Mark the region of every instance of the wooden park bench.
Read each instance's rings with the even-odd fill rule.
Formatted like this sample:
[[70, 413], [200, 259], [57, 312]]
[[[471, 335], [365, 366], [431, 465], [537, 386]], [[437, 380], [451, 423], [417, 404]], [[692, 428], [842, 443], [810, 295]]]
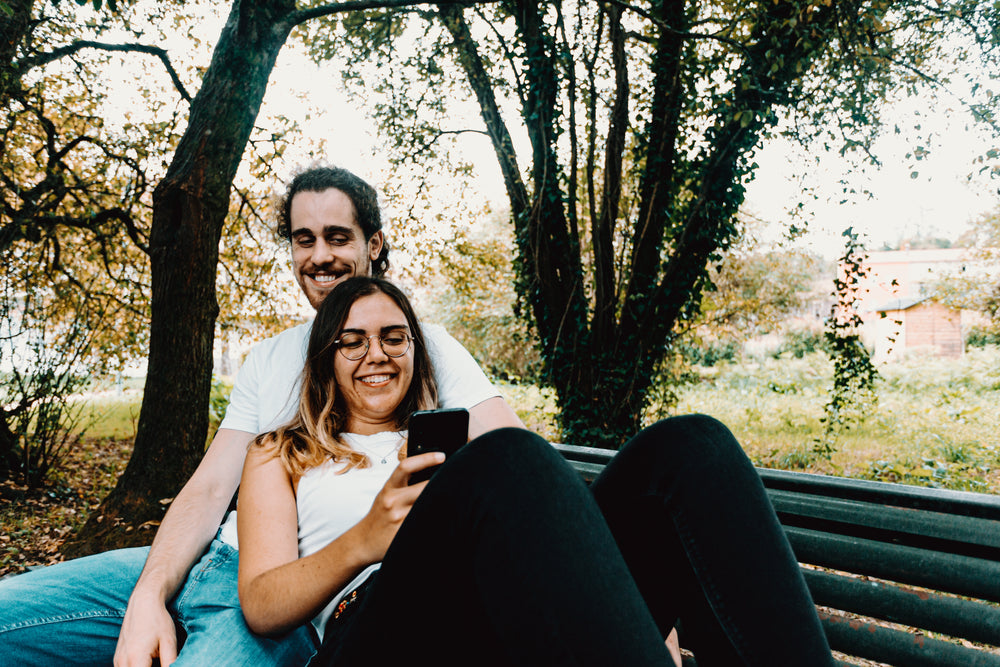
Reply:
[[[841, 654], [893, 665], [933, 665], [945, 667], [1000, 666], [1000, 546], [1000, 496], [917, 487], [776, 470], [757, 469], [802, 568], [831, 647]], [[615, 451], [567, 445], [555, 446], [589, 483], [599, 474]]]

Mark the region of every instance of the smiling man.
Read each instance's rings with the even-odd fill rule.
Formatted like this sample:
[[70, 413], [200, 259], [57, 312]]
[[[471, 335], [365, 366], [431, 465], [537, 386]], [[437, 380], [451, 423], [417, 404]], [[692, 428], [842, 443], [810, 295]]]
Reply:
[[[290, 420], [300, 395], [298, 387], [311, 321], [288, 330], [255, 346], [241, 368], [222, 424], [195, 473], [173, 501], [150, 548], [118, 550], [37, 570], [0, 583], [0, 653], [19, 665], [113, 664], [120, 667], [151, 664], [155, 657], [164, 665], [304, 664], [315, 649], [314, 639], [306, 625], [276, 639], [257, 637], [247, 629], [238, 601], [237, 580], [238, 557], [235, 513], [226, 510], [237, 487], [248, 445], [254, 436]], [[344, 169], [320, 167], [298, 174], [289, 186], [279, 214], [278, 233], [290, 241], [294, 276], [312, 306], [317, 308], [335, 285], [352, 275], [383, 275], [389, 264], [377, 195], [371, 185]], [[438, 326], [424, 328], [443, 407], [466, 407], [470, 413], [470, 439], [494, 428], [522, 425], [465, 349]]]

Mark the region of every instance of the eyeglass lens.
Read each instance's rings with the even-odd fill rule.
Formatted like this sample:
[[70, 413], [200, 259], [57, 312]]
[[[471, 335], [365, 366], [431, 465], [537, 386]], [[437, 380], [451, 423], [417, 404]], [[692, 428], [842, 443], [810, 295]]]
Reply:
[[339, 347], [343, 355], [350, 360], [357, 360], [363, 358], [368, 352], [370, 344], [370, 338], [378, 339], [382, 350], [388, 357], [401, 357], [408, 351], [410, 344], [410, 336], [403, 332], [391, 332], [383, 335], [376, 334], [369, 337], [355, 333], [344, 334], [339, 340]]

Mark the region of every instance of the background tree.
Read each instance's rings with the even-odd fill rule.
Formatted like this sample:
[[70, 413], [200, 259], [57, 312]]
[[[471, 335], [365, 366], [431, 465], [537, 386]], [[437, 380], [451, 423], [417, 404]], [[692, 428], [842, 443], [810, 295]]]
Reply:
[[1000, 339], [1000, 209], [975, 220], [970, 230], [958, 240], [957, 246], [969, 248], [969, 265], [962, 270], [936, 281], [929, 290], [943, 303], [955, 308], [971, 310], [981, 314], [986, 318], [984, 338]]
[[776, 245], [768, 247], [755, 238], [762, 222], [742, 214], [738, 219], [739, 232], [736, 240], [718, 261], [709, 263], [707, 288], [703, 291], [697, 315], [681, 324], [675, 334], [736, 343], [738, 347], [752, 338], [779, 332], [783, 324], [804, 310], [808, 301], [827, 291], [819, 283], [827, 268], [821, 257], [810, 252]]
[[219, 311], [216, 288], [219, 245], [229, 208], [231, 187], [253, 131], [277, 56], [294, 27], [312, 19], [350, 10], [410, 4], [399, 0], [346, 2], [298, 8], [294, 0], [236, 0], [231, 4], [229, 15], [190, 107], [186, 127], [175, 148], [169, 167], [153, 191], [149, 244], [151, 291], [147, 375], [133, 453], [115, 488], [92, 515], [75, 540], [64, 547], [64, 554], [75, 556], [110, 547], [150, 542], [152, 534], [135, 527], [156, 525], [167, 507], [160, 501], [172, 498], [192, 473], [203, 455], [207, 428], [215, 324]]
[[[37, 483], [49, 465], [36, 465], [25, 443], [39, 443], [37, 411], [64, 404], [66, 395], [102, 373], [113, 373], [141, 359], [149, 344], [151, 301], [155, 301], [149, 254], [158, 247], [151, 236], [154, 206], [153, 185], [162, 176], [176, 145], [191, 96], [188, 92], [210, 55], [190, 38], [175, 61], [159, 46], [174, 27], [197, 24], [185, 11], [196, 3], [158, 3], [155, 7], [129, 2], [110, 3], [98, 12], [71, 2], [12, 2], [10, 13], [0, 13], [2, 34], [0, 148], [0, 270], [5, 327], [0, 361], [14, 368], [0, 382], [5, 407], [0, 412], [0, 458], [7, 462], [6, 471]], [[271, 189], [243, 187], [230, 205], [229, 180], [221, 204], [226, 222], [214, 238], [216, 250], [203, 268], [214, 283], [217, 273], [225, 289], [218, 307], [213, 296], [210, 304], [223, 330], [253, 329], [256, 336], [287, 323], [288, 306], [271, 297], [280, 269], [262, 209]], [[274, 144], [295, 128], [272, 120], [266, 134], [268, 141], [251, 141], [246, 157], [251, 178], [275, 159]], [[183, 461], [199, 460], [205, 439], [204, 432], [188, 443], [193, 451], [179, 461], [162, 442], [151, 445], [163, 451], [161, 475], [175, 484], [191, 472], [169, 473]], [[212, 332], [208, 332], [208, 354], [195, 374], [204, 374], [206, 386], [212, 374]], [[156, 499], [170, 496], [164, 488], [151, 483], [144, 491]], [[179, 243], [168, 230], [158, 244]], [[248, 143], [244, 139], [233, 160], [238, 163]], [[68, 414], [46, 411], [48, 423]], [[70, 435], [73, 424], [64, 423], [61, 431]], [[207, 415], [207, 394], [200, 410]]]
[[[338, 27], [313, 35], [313, 53], [318, 59], [338, 48], [367, 57], [368, 67], [358, 62], [343, 76], [380, 121], [389, 151], [399, 165], [433, 167], [450, 142], [468, 129], [453, 121], [456, 105], [474, 103], [494, 150], [508, 198], [517, 241], [517, 293], [539, 336], [546, 377], [557, 389], [565, 441], [615, 447], [638, 428], [654, 369], [667, 351], [676, 326], [695, 313], [710, 276], [707, 269], [736, 238], [735, 216], [754, 170], [753, 152], [763, 139], [779, 130], [833, 149], [864, 152], [877, 130], [882, 99], [955, 81], [978, 118], [992, 123], [994, 99], [976, 91], [996, 70], [996, 9], [991, 3], [777, 0], [745, 3], [666, 0], [644, 3], [520, 0], [485, 6], [440, 6], [435, 10], [352, 15]], [[983, 70], [961, 66], [969, 57], [987, 59]]]
[[504, 215], [492, 215], [473, 227], [459, 227], [451, 238], [443, 239], [443, 248], [427, 262], [429, 270], [422, 270], [416, 283], [422, 288], [422, 316], [429, 321], [440, 323], [466, 347], [488, 374], [497, 379], [514, 383], [537, 381], [541, 363], [534, 334], [515, 313], [516, 297], [514, 289], [514, 241], [512, 232]]

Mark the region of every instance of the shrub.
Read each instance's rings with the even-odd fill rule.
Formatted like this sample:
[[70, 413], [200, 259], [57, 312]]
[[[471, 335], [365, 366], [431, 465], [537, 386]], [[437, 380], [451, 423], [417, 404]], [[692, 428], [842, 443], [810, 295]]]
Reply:
[[964, 341], [968, 347], [973, 347], [982, 348], [988, 345], [1000, 345], [1000, 332], [995, 331], [985, 327], [977, 326], [972, 326], [969, 330]]

